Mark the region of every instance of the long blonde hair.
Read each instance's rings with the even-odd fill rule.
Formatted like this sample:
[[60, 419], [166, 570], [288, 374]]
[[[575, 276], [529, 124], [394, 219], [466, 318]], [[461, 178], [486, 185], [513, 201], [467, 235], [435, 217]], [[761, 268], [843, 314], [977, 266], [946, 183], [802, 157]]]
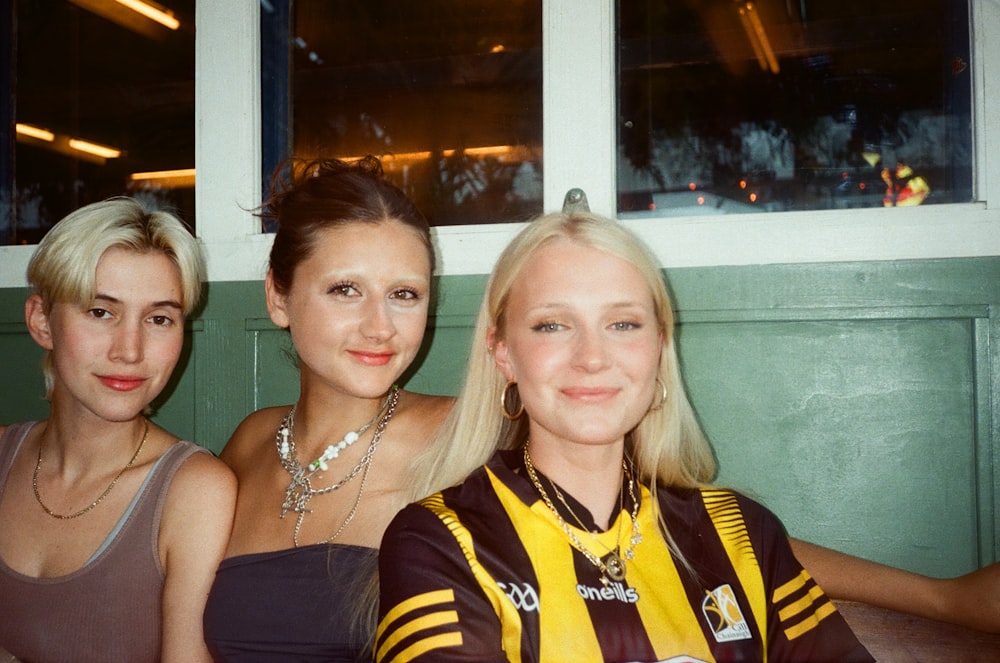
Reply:
[[688, 487], [703, 486], [714, 477], [717, 465], [685, 393], [675, 346], [673, 313], [660, 268], [651, 252], [633, 233], [615, 221], [587, 213], [557, 213], [540, 217], [527, 226], [501, 254], [488, 282], [475, 327], [464, 385], [455, 407], [440, 428], [426, 458], [421, 461], [411, 497], [415, 500], [459, 482], [472, 470], [486, 462], [496, 450], [514, 448], [525, 442], [527, 424], [524, 417], [512, 423], [502, 416], [499, 403], [507, 382], [496, 366], [487, 340], [490, 330], [496, 328], [496, 338], [503, 338], [509, 295], [526, 262], [543, 245], [562, 238], [617, 256], [635, 266], [648, 282], [663, 340], [658, 376], [669, 394], [663, 406], [648, 412], [629, 435], [632, 457], [640, 480], [648, 486], [655, 497], [657, 486]]

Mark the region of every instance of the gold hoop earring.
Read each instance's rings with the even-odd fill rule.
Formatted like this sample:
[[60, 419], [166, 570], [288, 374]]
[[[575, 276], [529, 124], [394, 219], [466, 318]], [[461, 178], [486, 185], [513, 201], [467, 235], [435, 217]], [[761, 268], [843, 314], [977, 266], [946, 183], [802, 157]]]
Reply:
[[660, 399], [651, 404], [649, 411], [651, 412], [660, 410], [666, 402], [668, 398], [668, 391], [664, 382], [663, 382], [658, 375], [655, 379], [655, 383], [660, 387]]
[[500, 402], [502, 415], [507, 419], [512, 421], [518, 419], [523, 413], [524, 409], [523, 405], [520, 401], [519, 393], [516, 395], [518, 396], [517, 403], [518, 403], [516, 412], [510, 413], [507, 407], [507, 398], [510, 391], [511, 387], [517, 388], [517, 383], [512, 381], [507, 383], [501, 395]]

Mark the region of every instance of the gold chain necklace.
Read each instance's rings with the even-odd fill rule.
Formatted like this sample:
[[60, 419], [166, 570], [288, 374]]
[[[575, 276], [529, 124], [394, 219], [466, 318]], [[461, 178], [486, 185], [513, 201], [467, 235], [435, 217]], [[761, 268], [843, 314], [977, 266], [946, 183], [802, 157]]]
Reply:
[[129, 461], [117, 474], [99, 497], [86, 507], [74, 513], [66, 515], [53, 512], [43, 502], [38, 486], [38, 477], [42, 461], [42, 445], [40, 440], [37, 459], [32, 478], [32, 486], [35, 498], [46, 514], [54, 518], [63, 520], [76, 518], [85, 514], [94, 508], [107, 497], [124, 473], [133, 466], [143, 447], [148, 435], [149, 425], [148, 420], [144, 420], [144, 431], [140, 442], [135, 452]]
[[[523, 450], [525, 468], [532, 483], [549, 509], [555, 516], [560, 526], [573, 546], [601, 571], [601, 582], [606, 588], [610, 583], [609, 578], [618, 582], [624, 581], [626, 573], [626, 560], [634, 560], [634, 548], [643, 541], [637, 518], [638, 510], [638, 502], [635, 497], [633, 476], [626, 461], [622, 461], [622, 471], [628, 476], [628, 491], [633, 504], [631, 513], [632, 531], [629, 547], [622, 556], [618, 554], [618, 546], [609, 551], [606, 562], [584, 545], [559, 512], [539, 480], [528, 451], [528, 447], [526, 443]], [[576, 520], [581, 524], [581, 528], [588, 531], [592, 538], [597, 539], [582, 523], [579, 518], [567, 504], [567, 508]], [[553, 482], [554, 489], [561, 495]]]

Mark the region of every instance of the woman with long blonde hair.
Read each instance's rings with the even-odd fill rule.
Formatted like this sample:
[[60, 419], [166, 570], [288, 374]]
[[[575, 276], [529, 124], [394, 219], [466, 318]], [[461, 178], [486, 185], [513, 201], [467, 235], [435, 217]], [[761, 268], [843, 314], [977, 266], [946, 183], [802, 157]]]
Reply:
[[377, 661], [647, 661], [682, 660], [873, 661], [824, 593], [795, 558], [779, 520], [762, 506], [735, 492], [709, 486], [716, 467], [684, 393], [674, 346], [671, 306], [656, 263], [638, 239], [616, 222], [589, 214], [552, 214], [534, 221], [503, 252], [490, 279], [477, 323], [466, 385], [444, 429], [446, 440], [432, 463], [434, 474], [474, 457], [487, 463], [460, 483], [406, 508], [389, 524], [380, 549], [381, 619], [375, 647]]

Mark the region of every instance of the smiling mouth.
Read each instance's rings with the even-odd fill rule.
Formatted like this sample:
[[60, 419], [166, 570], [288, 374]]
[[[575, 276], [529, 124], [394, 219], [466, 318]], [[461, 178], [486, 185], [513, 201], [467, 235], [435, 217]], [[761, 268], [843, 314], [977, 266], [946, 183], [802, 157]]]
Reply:
[[584, 402], [603, 402], [612, 399], [618, 394], [620, 390], [615, 388], [568, 388], [561, 391], [567, 397], [574, 400]]
[[99, 376], [99, 380], [106, 386], [117, 391], [132, 391], [142, 386], [146, 382], [145, 378], [120, 376]]
[[351, 351], [350, 354], [356, 358], [361, 363], [368, 366], [382, 366], [388, 364], [394, 356], [394, 353], [375, 353], [355, 351]]

